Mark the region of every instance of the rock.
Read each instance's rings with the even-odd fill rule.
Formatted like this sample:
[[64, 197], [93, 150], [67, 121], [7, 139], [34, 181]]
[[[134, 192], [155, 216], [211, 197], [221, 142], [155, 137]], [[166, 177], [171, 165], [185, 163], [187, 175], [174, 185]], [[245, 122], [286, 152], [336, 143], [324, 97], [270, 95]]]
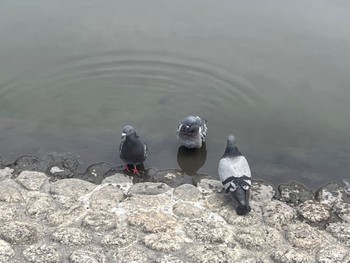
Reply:
[[107, 212], [99, 211], [97, 212], [91, 212], [85, 216], [82, 222], [82, 225], [95, 231], [104, 231], [113, 229], [117, 227], [118, 218], [116, 214], [114, 214]]
[[38, 239], [38, 229], [32, 224], [25, 222], [13, 221], [11, 221], [4, 224], [3, 223], [0, 229], [0, 238], [1, 238], [8, 242], [12, 244], [31, 244], [37, 241]]
[[344, 190], [344, 189], [340, 184], [333, 182], [331, 182], [321, 187], [316, 191], [315, 195], [315, 199], [320, 203], [328, 207], [328, 208], [332, 208], [335, 204], [338, 204], [343, 202], [347, 200], [348, 201], [350, 200], [350, 196], [349, 198]]
[[123, 247], [127, 246], [136, 241], [138, 237], [137, 232], [131, 229], [127, 228], [123, 229], [117, 229], [104, 236], [101, 240], [101, 244], [105, 246], [112, 246]]
[[50, 191], [50, 193], [54, 195], [61, 195], [74, 198], [76, 199], [92, 191], [95, 187], [95, 185], [91, 183], [82, 180], [76, 179], [64, 179], [51, 184]]
[[72, 263], [104, 263], [108, 261], [106, 261], [106, 257], [103, 253], [102, 250], [94, 249], [85, 250], [83, 249], [78, 249], [80, 250], [75, 250], [69, 257], [69, 262]]
[[143, 240], [144, 244], [149, 248], [153, 249], [154, 250], [161, 251], [167, 253], [174, 251], [177, 251], [181, 249], [181, 245], [183, 242], [183, 238], [182, 238], [175, 233], [171, 232], [166, 232], [164, 233], [159, 233], [146, 235]]
[[16, 159], [16, 160], [11, 166], [16, 174], [20, 174], [23, 171], [36, 171], [43, 172], [47, 170], [48, 166], [47, 162], [35, 156], [25, 155], [24, 155], [20, 157]]
[[174, 197], [178, 199], [189, 201], [198, 201], [202, 196], [201, 192], [193, 185], [188, 184], [184, 184], [179, 186], [174, 189]]
[[115, 171], [115, 167], [112, 165], [108, 163], [104, 162], [99, 162], [101, 163], [94, 164], [88, 167], [85, 173], [78, 176], [78, 178], [82, 179], [86, 181], [91, 182], [95, 184], [101, 184], [104, 179], [108, 176], [113, 174]]
[[7, 221], [11, 221], [15, 218], [18, 217], [18, 204], [16, 203], [5, 203], [0, 202], [0, 212], [1, 210], [0, 217], [0, 222], [2, 221], [6, 222]]
[[146, 199], [145, 196], [141, 195], [137, 195], [126, 198], [123, 204], [126, 210], [135, 211], [135, 209], [143, 209], [158, 208], [167, 206], [171, 206], [171, 199], [169, 196], [165, 195], [148, 195]]
[[341, 223], [330, 223], [326, 228], [327, 232], [328, 231], [341, 242], [348, 246], [350, 246], [350, 224], [345, 222]]
[[[222, 193], [214, 193], [205, 198], [205, 202], [204, 203], [206, 208], [209, 209], [219, 208], [225, 206], [229, 205], [232, 203], [232, 199], [228, 196]], [[233, 207], [232, 209], [234, 209]]]
[[311, 222], [320, 222], [328, 220], [331, 216], [329, 211], [325, 205], [321, 204], [316, 201], [312, 200], [308, 200], [298, 206], [298, 210], [299, 212], [303, 217]]
[[203, 245], [199, 244], [198, 245], [194, 245], [189, 247], [185, 252], [188, 258], [189, 257], [193, 262], [197, 263], [228, 262], [236, 262], [240, 255], [240, 251], [231, 247], [227, 247], [226, 245], [222, 245], [214, 244], [213, 245], [207, 244]]
[[153, 263], [154, 261], [151, 254], [146, 250], [146, 248], [139, 245], [132, 245], [125, 248], [119, 249], [117, 251], [114, 255], [114, 261], [112, 262], [119, 263]]
[[164, 183], [173, 188], [175, 188], [178, 186], [185, 184], [193, 184], [193, 177], [187, 175], [183, 173], [180, 170], [169, 169], [165, 170], [157, 171], [153, 176], [152, 181], [155, 182], [160, 182]]
[[128, 192], [128, 195], [133, 195], [137, 194], [142, 195], [156, 195], [164, 193], [170, 190], [171, 188], [167, 185], [163, 183], [158, 183], [146, 182], [144, 183], [139, 183], [132, 185]]
[[291, 207], [284, 203], [277, 200], [272, 200], [264, 206], [262, 207], [263, 213], [262, 213], [264, 221], [271, 227], [275, 227], [279, 229], [281, 229], [290, 224], [292, 221], [296, 216], [297, 215], [295, 210]]
[[15, 253], [10, 244], [6, 242], [5, 241], [0, 239], [0, 262], [10, 262], [11, 258], [15, 255]]
[[67, 209], [60, 209], [52, 213], [47, 216], [47, 221], [49, 225], [53, 226], [66, 225], [70, 225], [77, 222], [78, 221], [84, 216], [88, 213], [87, 212], [85, 208], [79, 204], [75, 204], [74, 206], [70, 207]]
[[259, 225], [261, 224], [263, 219], [262, 220], [261, 208], [256, 206], [252, 201], [251, 206], [252, 209], [250, 213], [244, 216], [241, 216], [237, 214], [232, 204], [229, 204], [225, 206], [218, 209], [217, 208], [217, 213], [225, 219], [228, 224], [233, 225], [238, 225], [243, 227], [248, 226], [255, 225]]
[[3, 202], [14, 203], [23, 201], [23, 197], [21, 193], [17, 188], [15, 185], [16, 185], [13, 180], [9, 179], [6, 180], [1, 182], [0, 187], [0, 202]]
[[296, 247], [304, 249], [311, 249], [316, 248], [323, 243], [323, 237], [319, 232], [317, 229], [313, 228], [307, 224], [299, 222], [300, 223], [290, 224], [286, 230], [286, 238]]
[[46, 182], [47, 182], [49, 178], [46, 175], [46, 174], [40, 172], [26, 171], [22, 171], [17, 178], [17, 180], [22, 186], [28, 190], [34, 191], [38, 191], [41, 188], [45, 181]]
[[308, 252], [306, 252], [298, 250], [291, 248], [292, 249], [285, 250], [281, 250], [273, 251], [271, 255], [273, 262], [280, 263], [314, 263], [315, 261], [314, 256]]
[[10, 167], [6, 167], [2, 169], [0, 169], [0, 181], [2, 181], [3, 180], [11, 177], [14, 170], [15, 169], [8, 168]]
[[350, 262], [350, 253], [349, 249], [344, 248], [338, 245], [331, 245], [320, 249], [316, 254], [316, 262], [321, 263], [339, 263]]
[[119, 188], [126, 194], [131, 186], [133, 185], [132, 178], [132, 177], [119, 173], [117, 173], [115, 174], [105, 178], [102, 182], [102, 184], [111, 184]]
[[196, 185], [198, 189], [201, 193], [206, 194], [216, 193], [223, 192], [223, 186], [221, 181], [212, 179], [203, 178]]
[[37, 217], [43, 215], [47, 215], [51, 212], [55, 210], [56, 210], [57, 206], [53, 199], [50, 195], [44, 195], [46, 196], [42, 196], [34, 197], [30, 198], [26, 207], [26, 214], [31, 216], [35, 216]]
[[23, 251], [23, 254], [25, 258], [28, 262], [39, 263], [58, 263], [62, 262], [61, 256], [60, 255], [57, 251], [57, 247], [50, 245], [42, 244], [40, 245], [33, 245], [27, 248]]
[[264, 203], [268, 203], [271, 201], [275, 194], [275, 190], [273, 186], [261, 180], [253, 180], [252, 182], [251, 195], [251, 199], [259, 203], [266, 204]]
[[162, 212], [152, 211], [148, 211], [146, 212], [137, 212], [129, 216], [128, 215], [127, 222], [128, 224], [140, 228], [143, 232], [147, 233], [151, 232], [152, 233], [163, 232], [176, 228], [178, 224], [177, 220], [172, 216], [168, 214]]
[[204, 215], [205, 211], [202, 207], [202, 209], [197, 207], [192, 204], [187, 203], [183, 202], [177, 202], [173, 207], [173, 211], [175, 215], [182, 217], [196, 218], [201, 217]]
[[278, 189], [280, 194], [280, 200], [285, 201], [283, 202], [291, 203], [297, 205], [301, 203], [314, 198], [312, 191], [311, 191], [303, 185], [299, 183], [290, 181], [291, 182], [284, 184], [279, 185]]
[[92, 238], [92, 236], [88, 233], [79, 228], [73, 227], [67, 227], [63, 228], [59, 228], [52, 234], [51, 238], [52, 240], [61, 243], [59, 244], [70, 245], [83, 245], [91, 242]]
[[106, 184], [108, 185], [102, 185], [102, 188], [92, 194], [90, 198], [90, 205], [93, 210], [109, 211], [117, 206], [118, 203], [124, 199], [124, 194], [122, 190], [116, 186]]
[[333, 208], [335, 213], [336, 213], [338, 217], [342, 219], [344, 221], [350, 223], [350, 204], [348, 203], [336, 203]]

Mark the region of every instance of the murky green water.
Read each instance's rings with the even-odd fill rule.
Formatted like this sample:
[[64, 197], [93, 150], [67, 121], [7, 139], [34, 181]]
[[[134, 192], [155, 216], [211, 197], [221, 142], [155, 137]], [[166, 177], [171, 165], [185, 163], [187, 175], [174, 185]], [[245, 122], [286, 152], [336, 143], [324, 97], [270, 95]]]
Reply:
[[[216, 174], [217, 164], [224, 150], [227, 133], [236, 134], [239, 147], [251, 163], [254, 176], [277, 184], [289, 180], [298, 180], [313, 188], [332, 180], [338, 181], [349, 177], [350, 167], [350, 114], [350, 3], [346, 1], [196, 1], [28, 1], [1, 1], [0, 17], [0, 155], [11, 161], [21, 154], [34, 154], [38, 152], [71, 152], [80, 155], [85, 166], [98, 161], [120, 163], [117, 150], [122, 126], [130, 123], [149, 144], [150, 152], [145, 167], [190, 169], [191, 163], [199, 172]], [[178, 121], [187, 114], [197, 114], [208, 119], [208, 137], [205, 151], [201, 151], [189, 162], [178, 149], [175, 133]]]

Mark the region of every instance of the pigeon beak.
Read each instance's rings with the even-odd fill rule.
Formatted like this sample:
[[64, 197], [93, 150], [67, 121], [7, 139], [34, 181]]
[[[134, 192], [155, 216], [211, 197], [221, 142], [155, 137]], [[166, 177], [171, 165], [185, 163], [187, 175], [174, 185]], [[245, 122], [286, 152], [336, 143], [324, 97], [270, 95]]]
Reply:
[[122, 133], [121, 139], [123, 139], [126, 135], [126, 133]]

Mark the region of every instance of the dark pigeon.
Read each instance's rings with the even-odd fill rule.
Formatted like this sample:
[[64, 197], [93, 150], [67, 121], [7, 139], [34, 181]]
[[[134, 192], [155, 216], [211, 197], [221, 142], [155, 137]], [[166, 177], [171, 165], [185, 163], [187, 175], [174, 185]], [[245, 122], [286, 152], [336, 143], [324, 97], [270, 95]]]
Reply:
[[206, 126], [207, 121], [203, 119], [202, 119], [198, 116], [194, 116], [190, 115], [192, 116], [188, 116], [181, 121], [178, 126], [177, 132], [177, 136], [182, 146], [183, 146], [190, 149], [196, 148], [200, 148], [202, 147], [202, 143], [205, 142], [207, 133], [207, 124]]
[[234, 135], [228, 135], [227, 141], [227, 145], [224, 153], [222, 157], [219, 162], [218, 171], [219, 176], [224, 186], [226, 193], [229, 193], [235, 202], [237, 206], [236, 210], [237, 214], [242, 215], [249, 213], [251, 209], [249, 205], [249, 201], [251, 184], [251, 173], [249, 165], [245, 157], [241, 154], [236, 145], [236, 140]]
[[[139, 175], [140, 171], [137, 169], [137, 165], [141, 165], [146, 160], [148, 152], [148, 148], [146, 144], [140, 139], [136, 133], [135, 129], [131, 125], [127, 125], [123, 127], [122, 136], [122, 140], [125, 136], [125, 140], [121, 142], [119, 147], [120, 157], [126, 164], [125, 166], [125, 170], [132, 173]], [[129, 169], [128, 165], [132, 165], [133, 167], [131, 171]]]

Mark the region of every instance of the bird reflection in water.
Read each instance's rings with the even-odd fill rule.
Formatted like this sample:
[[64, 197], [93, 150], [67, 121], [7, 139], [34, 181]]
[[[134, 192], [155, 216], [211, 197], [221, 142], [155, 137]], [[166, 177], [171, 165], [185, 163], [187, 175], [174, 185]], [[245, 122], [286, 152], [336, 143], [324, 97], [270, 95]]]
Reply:
[[204, 142], [201, 148], [199, 148], [189, 149], [183, 146], [178, 147], [177, 160], [178, 164], [183, 173], [185, 173], [188, 175], [192, 175], [190, 176], [197, 174], [198, 170], [203, 166], [206, 160], [207, 152], [205, 143]]

